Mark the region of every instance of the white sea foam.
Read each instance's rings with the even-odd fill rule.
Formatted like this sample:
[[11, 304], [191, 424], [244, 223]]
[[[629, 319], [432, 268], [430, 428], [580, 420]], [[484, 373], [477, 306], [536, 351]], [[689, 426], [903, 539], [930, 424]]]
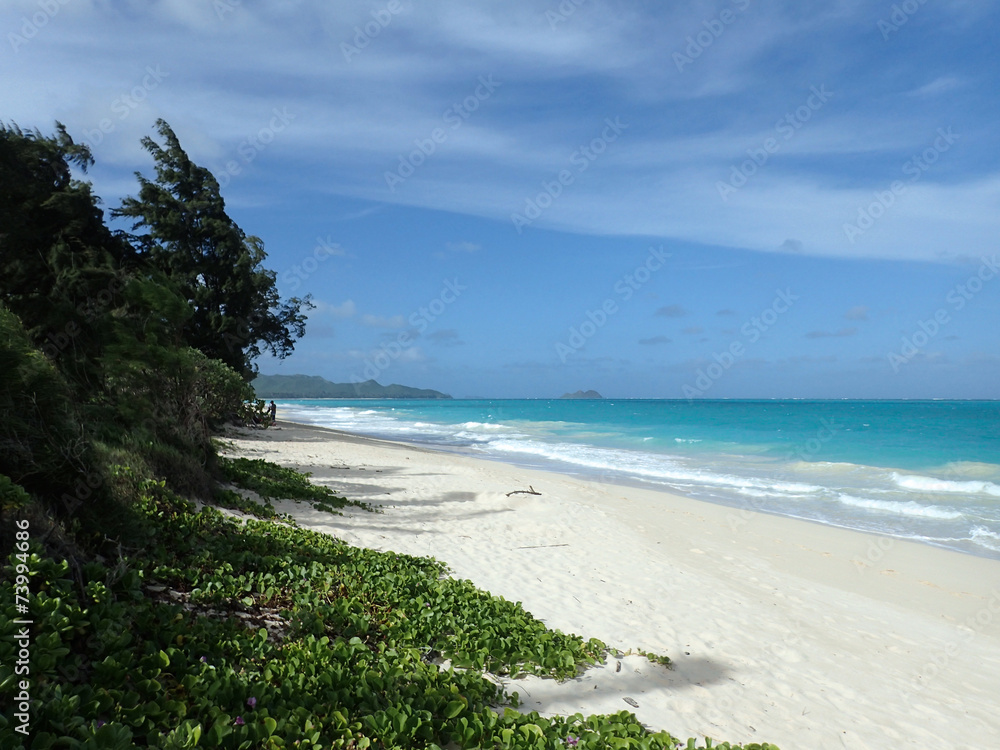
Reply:
[[511, 428], [503, 424], [476, 422], [466, 422], [457, 426], [464, 428], [466, 430], [478, 430], [494, 432], [505, 431], [510, 431]]
[[964, 514], [956, 510], [933, 505], [923, 505], [911, 500], [905, 501], [876, 500], [868, 498], [862, 498], [842, 493], [837, 496], [838, 501], [848, 506], [915, 517], [944, 520], [953, 520], [963, 517]]
[[971, 494], [983, 494], [1000, 497], [1000, 485], [988, 481], [968, 480], [948, 480], [918, 475], [906, 475], [893, 472], [892, 477], [895, 484], [903, 488], [917, 491], [930, 492], [941, 492]]
[[454, 437], [474, 443], [486, 443], [489, 441], [489, 437], [485, 435], [469, 431], [461, 431], [454, 433]]
[[519, 440], [502, 438], [488, 442], [489, 449], [505, 453], [525, 454], [606, 472], [614, 472], [667, 483], [673, 482], [692, 483], [726, 488], [745, 493], [749, 487], [778, 496], [820, 492], [823, 488], [815, 485], [720, 473], [690, 468], [671, 457], [658, 455], [564, 443], [549, 443], [533, 440]]
[[970, 533], [970, 537], [973, 542], [981, 546], [994, 551], [1000, 551], [1000, 534], [992, 531], [982, 526], [974, 526]]
[[750, 497], [763, 498], [775, 498], [788, 499], [792, 497], [804, 497], [804, 495], [796, 495], [792, 493], [777, 491], [758, 489], [751, 487], [743, 487], [735, 489], [737, 493]]

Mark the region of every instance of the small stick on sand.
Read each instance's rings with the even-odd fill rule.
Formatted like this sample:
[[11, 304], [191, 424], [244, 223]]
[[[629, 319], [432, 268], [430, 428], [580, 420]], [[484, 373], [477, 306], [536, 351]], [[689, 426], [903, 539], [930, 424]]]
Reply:
[[533, 489], [533, 486], [529, 485], [529, 490], [519, 490], [506, 493], [507, 498], [508, 497], [514, 494], [522, 494], [541, 495], [542, 493], [538, 492]]
[[518, 547], [515, 549], [526, 549], [543, 548], [556, 547], [571, 546], [567, 543], [560, 544], [542, 545], [526, 546]]

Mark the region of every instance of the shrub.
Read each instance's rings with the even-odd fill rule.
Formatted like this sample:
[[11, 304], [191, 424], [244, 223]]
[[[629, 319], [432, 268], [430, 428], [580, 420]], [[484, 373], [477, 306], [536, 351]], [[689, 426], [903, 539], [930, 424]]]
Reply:
[[101, 495], [98, 489], [104, 482], [93, 457], [93, 447], [78, 417], [78, 412], [65, 379], [42, 353], [33, 347], [18, 317], [0, 305], [0, 414], [4, 415], [0, 422], [0, 472], [33, 496], [49, 500], [55, 510], [65, 515], [74, 512], [78, 504]]

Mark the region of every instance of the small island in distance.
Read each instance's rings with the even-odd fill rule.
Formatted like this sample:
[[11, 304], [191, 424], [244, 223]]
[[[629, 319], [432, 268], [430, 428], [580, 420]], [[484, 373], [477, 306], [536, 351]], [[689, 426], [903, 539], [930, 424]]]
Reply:
[[296, 375], [258, 375], [252, 384], [259, 398], [333, 398], [356, 399], [451, 399], [451, 396], [432, 389], [421, 389], [395, 384], [384, 386], [373, 380], [356, 383], [335, 383], [318, 376]]
[[603, 396], [594, 390], [589, 390], [585, 391], [579, 390], [573, 393], [566, 393], [559, 398], [564, 399], [603, 399]]

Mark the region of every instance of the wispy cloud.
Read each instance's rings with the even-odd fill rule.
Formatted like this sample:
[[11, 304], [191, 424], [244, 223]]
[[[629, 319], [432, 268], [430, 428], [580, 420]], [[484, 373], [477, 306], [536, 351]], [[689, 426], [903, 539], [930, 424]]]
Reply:
[[811, 331], [805, 334], [805, 338], [813, 339], [837, 337], [846, 337], [856, 335], [859, 330], [855, 327], [846, 327], [835, 332], [823, 331], [819, 330], [815, 331]]
[[657, 309], [654, 314], [658, 316], [674, 318], [686, 316], [687, 312], [681, 305], [673, 304], [674, 305], [663, 306]]
[[639, 339], [638, 344], [647, 346], [652, 345], [656, 345], [670, 343], [671, 339], [663, 335], [654, 336], [654, 337]]
[[348, 318], [353, 317], [356, 313], [356, 306], [353, 300], [347, 300], [338, 305], [334, 305], [321, 300], [315, 299], [313, 303], [317, 312], [328, 315], [334, 318]]
[[909, 95], [921, 97], [924, 96], [932, 96], [947, 92], [961, 87], [963, 83], [960, 79], [950, 76], [941, 76], [918, 88], [908, 92]]
[[482, 247], [480, 244], [466, 241], [460, 242], [448, 242], [445, 246], [445, 250], [433, 252], [434, 258], [443, 259], [456, 255], [469, 254], [469, 255], [478, 253], [482, 251]]
[[[438, 0], [404, 6], [357, 56], [346, 62], [340, 49], [371, 19], [371, 5], [359, 3], [201, 3], [172, 0], [156, 3], [68, 3], [23, 47], [6, 55], [9, 67], [0, 82], [5, 119], [46, 129], [58, 118], [81, 141], [107, 121], [115, 126], [95, 147], [97, 190], [112, 203], [133, 185], [132, 171], [149, 167], [139, 142], [158, 116], [172, 123], [190, 154], [218, 174], [237, 163], [227, 200], [241, 206], [266, 204], [276, 194], [321, 193], [358, 202], [361, 208], [330, 220], [363, 218], [387, 203], [505, 221], [583, 146], [606, 117], [621, 117], [631, 129], [533, 224], [533, 229], [559, 229], [585, 235], [652, 236], [724, 247], [803, 255], [951, 262], [959, 255], [992, 251], [1000, 231], [1000, 164], [978, 155], [997, 152], [988, 111], [940, 108], [940, 97], [977, 84], [982, 68], [972, 47], [941, 58], [923, 78], [900, 74], [913, 65], [910, 51], [895, 43], [873, 45], [858, 29], [874, 30], [878, 15], [866, 4], [853, 1], [828, 4], [754, 3], [682, 73], [673, 59], [712, 15], [703, 6], [635, 7], [596, 2], [580, 4], [564, 23], [552, 24], [541, 6], [522, 0], [458, 6]], [[922, 152], [936, 129], [962, 122], [960, 143], [906, 191], [872, 230], [854, 244], [845, 241], [842, 227], [896, 179], [910, 155]], [[730, 201], [720, 202], [715, 184], [775, 134], [775, 124], [802, 105], [813, 83], [834, 91], [829, 103], [801, 126]], [[958, 41], [992, 12], [986, 3], [949, 3], [921, 9], [938, 33]], [[384, 174], [430, 139], [437, 146], [417, 173], [395, 192], [387, 190]], [[505, 83], [488, 102], [455, 121], [443, 115], [473, 93], [480, 74]], [[146, 66], [161, 64], [170, 77], [127, 110], [113, 110], [114, 102], [141, 85]], [[2, 27], [16, 30], [38, 4], [23, 0], [0, 9]], [[295, 118], [272, 138], [265, 131], [276, 106]], [[264, 132], [267, 145], [253, 160], [241, 161], [241, 148]], [[475, 242], [458, 241], [437, 252], [474, 254]], [[443, 143], [433, 141], [436, 128], [449, 136]], [[914, 22], [901, 34], [920, 34]], [[120, 39], [142, 39], [125, 49]]]
[[458, 333], [455, 329], [441, 329], [428, 334], [424, 337], [437, 345], [446, 346], [455, 346], [464, 344]]

